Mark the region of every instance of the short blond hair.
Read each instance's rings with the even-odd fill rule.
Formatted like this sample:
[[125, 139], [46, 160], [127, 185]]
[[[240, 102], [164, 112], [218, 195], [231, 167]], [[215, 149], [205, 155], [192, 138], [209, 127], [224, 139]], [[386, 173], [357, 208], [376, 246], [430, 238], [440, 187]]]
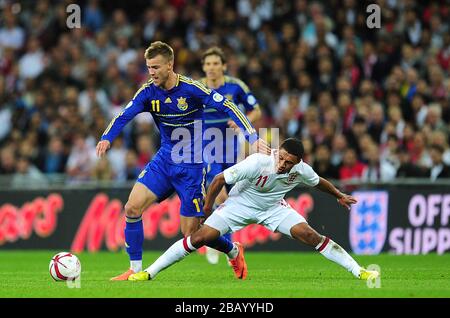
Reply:
[[150, 44], [150, 45], [146, 50], [144, 55], [146, 60], [147, 59], [151, 59], [157, 56], [157, 55], [161, 55], [170, 61], [174, 61], [174, 52], [173, 50], [168, 44], [161, 41], [155, 41]]

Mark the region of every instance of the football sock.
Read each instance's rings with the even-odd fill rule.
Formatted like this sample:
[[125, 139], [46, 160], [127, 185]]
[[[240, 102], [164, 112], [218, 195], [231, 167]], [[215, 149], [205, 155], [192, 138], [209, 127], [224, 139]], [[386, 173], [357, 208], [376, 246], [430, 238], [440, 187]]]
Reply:
[[227, 233], [222, 236], [222, 237], [226, 239], [227, 240], [232, 241], [231, 238], [231, 233]]
[[354, 275], [354, 276], [359, 277], [361, 267], [358, 264], [342, 247], [329, 238], [324, 236], [322, 242], [317, 245], [316, 248], [320, 253], [328, 259], [340, 265], [346, 269]]
[[227, 253], [227, 255], [229, 258], [230, 259], [234, 259], [238, 256], [239, 252], [239, 250], [236, 244], [233, 244], [232, 243], [233, 247], [229, 253]]
[[153, 278], [161, 271], [165, 269], [175, 263], [181, 260], [192, 252], [197, 249], [192, 245], [190, 239], [190, 235], [188, 237], [181, 239], [176, 242], [171, 246], [152, 264], [148, 268], [144, 270], [149, 273], [150, 277]]
[[142, 270], [142, 247], [144, 238], [143, 231], [143, 225], [141, 217], [130, 217], [126, 216], [125, 237], [125, 242], [126, 250], [129, 255], [130, 261], [130, 267], [134, 272], [138, 272]]
[[142, 272], [142, 260], [130, 260], [130, 269], [131, 269], [136, 273], [140, 272], [141, 270]]
[[211, 241], [204, 245], [215, 249], [226, 254], [228, 254], [233, 248], [233, 243], [228, 239], [227, 239], [223, 236], [220, 237], [213, 241]]

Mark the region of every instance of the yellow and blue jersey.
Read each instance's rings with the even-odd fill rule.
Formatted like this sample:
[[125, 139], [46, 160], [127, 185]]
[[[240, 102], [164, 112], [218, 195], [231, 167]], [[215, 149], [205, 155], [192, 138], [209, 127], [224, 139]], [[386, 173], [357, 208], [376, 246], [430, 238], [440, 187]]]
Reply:
[[[203, 123], [204, 109], [215, 109], [222, 114], [226, 114], [227, 118], [232, 118], [239, 126], [248, 140], [256, 141], [257, 137], [255, 129], [246, 117], [235, 104], [216, 91], [208, 88], [200, 82], [177, 73], [177, 81], [175, 86], [169, 90], [165, 90], [157, 86], [150, 80], [142, 86], [128, 104], [111, 122], [100, 139], [112, 142], [117, 136], [125, 125], [139, 113], [148, 112], [152, 115], [161, 135], [161, 147], [159, 151], [169, 162], [183, 165], [202, 164], [202, 145], [204, 125]], [[190, 148], [191, 151], [182, 155], [184, 161], [178, 162], [172, 158], [180, 158], [180, 152]], [[182, 149], [180, 147], [191, 145]], [[176, 128], [186, 128], [181, 130]]]

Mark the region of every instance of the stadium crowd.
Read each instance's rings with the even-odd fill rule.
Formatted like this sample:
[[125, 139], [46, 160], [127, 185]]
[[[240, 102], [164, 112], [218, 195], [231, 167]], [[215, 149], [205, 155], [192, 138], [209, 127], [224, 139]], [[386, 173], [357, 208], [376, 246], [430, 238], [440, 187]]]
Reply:
[[125, 106], [148, 76], [143, 51], [152, 41], [161, 40], [170, 44], [175, 50], [175, 71], [198, 79], [202, 77], [200, 54], [211, 45], [219, 45], [227, 54], [227, 73], [245, 81], [259, 101], [264, 114], [257, 127], [279, 127], [281, 138], [295, 136], [304, 140], [306, 160], [324, 177], [339, 180], [388, 181], [399, 177], [450, 178], [450, 77], [450, 7], [446, 1], [380, 0], [381, 28], [368, 28], [366, 24], [368, 1], [244, 0], [229, 1], [175, 0], [136, 1], [131, 8], [119, 3], [91, 0], [81, 2], [82, 27], [70, 29], [66, 26], [68, 1], [1, 1], [0, 46], [0, 175], [10, 175], [15, 186], [33, 181], [46, 182], [53, 173], [65, 173], [69, 182], [92, 180], [134, 180], [159, 147], [157, 130], [148, 114], [141, 114], [113, 144], [106, 157], [100, 160], [95, 157], [95, 145], [109, 122]]

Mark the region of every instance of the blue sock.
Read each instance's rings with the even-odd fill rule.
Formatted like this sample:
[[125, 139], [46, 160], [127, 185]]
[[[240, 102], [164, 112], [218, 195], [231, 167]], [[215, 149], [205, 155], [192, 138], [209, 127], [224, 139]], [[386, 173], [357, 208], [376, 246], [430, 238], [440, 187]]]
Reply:
[[143, 225], [141, 217], [136, 218], [128, 217], [127, 215], [126, 220], [125, 234], [126, 250], [131, 261], [136, 260], [142, 260], [142, 254], [143, 246], [142, 248], [144, 238], [143, 231]]
[[223, 237], [227, 240], [232, 241], [231, 237], [232, 233], [230, 232], [231, 233], [227, 233], [222, 236]]
[[228, 254], [233, 248], [233, 244], [230, 239], [225, 238], [225, 235], [218, 238], [217, 239], [206, 244], [207, 246], [217, 250], [226, 254]]

